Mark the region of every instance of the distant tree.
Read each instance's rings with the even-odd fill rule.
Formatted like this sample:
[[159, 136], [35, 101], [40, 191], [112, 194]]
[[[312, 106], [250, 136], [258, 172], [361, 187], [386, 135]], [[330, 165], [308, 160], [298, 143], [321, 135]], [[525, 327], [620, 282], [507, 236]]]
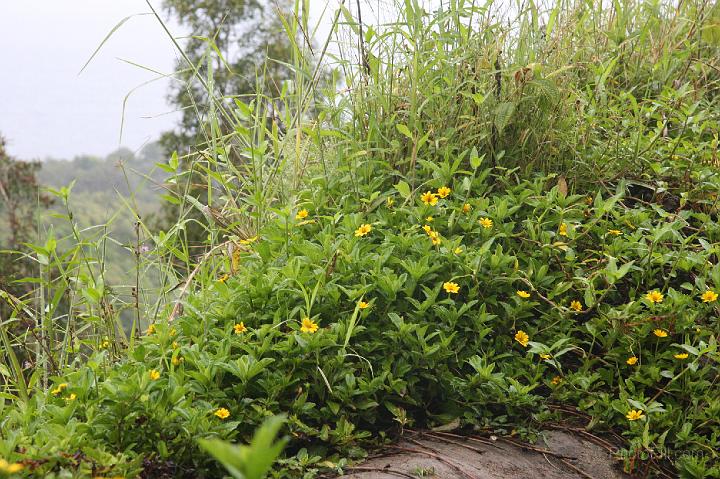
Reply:
[[[258, 91], [271, 98], [279, 97], [283, 82], [293, 73], [282, 63], [292, 63], [293, 47], [282, 24], [281, 15], [288, 17], [292, 11], [292, 0], [164, 0], [164, 9], [192, 34], [184, 46], [185, 53], [199, 71], [195, 73], [182, 58], [176, 66], [176, 78], [181, 81], [175, 83], [170, 95], [171, 102], [181, 113], [181, 119], [176, 129], [163, 135], [161, 142], [167, 154], [177, 151], [182, 158], [206, 148], [206, 139], [210, 137], [207, 106], [211, 103], [207, 89], [208, 83], [199, 80], [212, 77], [212, 96], [222, 100], [252, 95]], [[197, 222], [187, 223], [186, 232], [188, 241], [192, 244], [200, 245], [206, 236], [202, 225], [207, 224], [207, 219], [201, 212], [193, 210], [187, 213]], [[207, 204], [206, 179], [196, 171], [188, 180], [191, 187], [187, 192], [203, 204]], [[158, 226], [167, 229], [178, 220], [179, 206], [167, 202], [158, 216]], [[217, 123], [222, 133], [228, 133], [233, 126], [224, 124], [221, 117]], [[185, 185], [174, 185], [178, 194], [185, 193]], [[180, 166], [188, 168], [188, 161], [183, 161]], [[230, 158], [231, 161], [243, 161], [238, 158]]]
[[[164, 0], [164, 9], [192, 34], [184, 46], [184, 50], [190, 61], [197, 67], [199, 78], [207, 78], [211, 66], [215, 98], [224, 98], [250, 95], [256, 92], [259, 86], [262, 92], [271, 97], [278, 96], [284, 80], [290, 78], [291, 72], [282, 62], [292, 63], [293, 48], [280, 19], [281, 15], [289, 15], [292, 10], [292, 0]], [[182, 58], [177, 62], [175, 78], [181, 81], [175, 83], [170, 94], [171, 103], [181, 111], [181, 119], [177, 129], [164, 135], [161, 142], [168, 152], [177, 151], [183, 153], [205, 142], [206, 127], [205, 108], [208, 104], [208, 92]]]

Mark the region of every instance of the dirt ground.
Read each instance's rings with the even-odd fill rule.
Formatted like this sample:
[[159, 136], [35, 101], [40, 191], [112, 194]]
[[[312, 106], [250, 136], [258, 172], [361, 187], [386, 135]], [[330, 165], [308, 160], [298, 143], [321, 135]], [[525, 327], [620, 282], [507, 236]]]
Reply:
[[345, 479], [394, 479], [401, 477], [414, 479], [423, 478], [450, 479], [539, 479], [573, 479], [577, 478], [608, 479], [628, 478], [605, 447], [567, 432], [553, 430], [542, 432], [542, 439], [533, 445], [526, 445], [503, 438], [467, 438], [445, 433], [420, 434], [409, 436], [401, 443], [388, 447], [387, 455], [377, 456], [350, 470], [350, 475], [341, 476]]

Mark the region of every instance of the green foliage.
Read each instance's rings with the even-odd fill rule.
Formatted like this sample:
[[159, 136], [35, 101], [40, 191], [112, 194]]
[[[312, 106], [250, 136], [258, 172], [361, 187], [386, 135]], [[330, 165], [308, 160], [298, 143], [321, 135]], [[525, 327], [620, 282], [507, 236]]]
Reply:
[[275, 416], [266, 420], [256, 431], [250, 444], [246, 446], [236, 446], [217, 440], [203, 440], [199, 441], [200, 446], [224, 465], [235, 479], [263, 479], [269, 471], [275, 461], [281, 453], [286, 441], [282, 440], [274, 442], [279, 430], [286, 419], [281, 416]]
[[285, 66], [292, 63], [294, 54], [293, 39], [287, 36], [280, 17], [292, 11], [291, 1], [269, 2], [254, 0], [165, 0], [162, 5], [167, 13], [191, 32], [183, 46], [184, 57], [178, 61], [176, 69], [177, 82], [171, 95], [171, 101], [183, 114], [178, 131], [166, 133], [162, 141], [167, 150], [185, 152], [189, 149], [196, 150], [203, 149], [214, 135], [212, 128], [226, 129], [230, 126], [214, 117], [215, 102], [222, 98], [254, 97], [258, 92], [273, 98], [278, 97], [284, 81], [292, 78], [292, 72]]
[[[459, 1], [430, 15], [408, 0], [399, 21], [380, 28], [360, 24], [351, 10], [340, 6], [333, 27], [360, 45], [357, 65], [345, 56], [323, 90], [315, 82], [323, 76], [307, 54], [310, 45], [293, 44], [292, 80], [277, 92], [242, 98], [214, 88], [212, 54], [199, 84], [206, 97], [202, 139], [193, 155], [175, 154], [157, 166], [169, 174], [170, 194], [164, 197], [181, 211], [166, 231], [155, 232], [136, 222], [154, 249], [145, 264], [135, 243], [136, 270], [158, 268], [163, 291], [136, 312], [130, 335], [117, 326], [117, 298], [103, 280], [102, 240], [88, 240], [74, 222], [68, 205], [69, 187], [58, 190], [75, 244], [61, 249], [52, 235], [28, 256], [41, 265], [39, 302], [14, 301], [12, 321], [30, 321], [38, 367], [14, 376], [9, 360], [0, 443], [0, 458], [23, 466], [27, 476], [217, 477], [225, 472], [199, 445], [228, 441], [254, 444], [272, 444], [278, 429], [289, 441], [270, 473], [277, 477], [310, 477], [341, 469], [411, 427], [453, 426], [532, 436], [545, 422], [563, 420], [558, 403], [587, 413], [595, 431], [615, 431], [627, 440], [621, 454], [631, 472], [662, 452], [684, 477], [717, 477], [717, 371], [718, 255], [717, 78], [716, 9], [698, 1], [671, 5], [631, 1], [600, 9], [586, 2], [559, 4], [545, 13], [528, 6], [509, 22], [495, 20], [499, 5]], [[224, 465], [246, 475], [249, 450], [210, 446]], [[308, 31], [305, 15], [293, 15], [282, 22], [290, 39]], [[67, 318], [54, 315], [67, 291], [70, 301]], [[261, 426], [280, 413], [288, 420], [269, 429]], [[29, 398], [19, 397], [25, 375]], [[337, 91], [341, 77], [350, 89]], [[678, 443], [687, 453], [674, 455]]]
[[[710, 217], [717, 207], [708, 194], [720, 186], [715, 178], [703, 180], [706, 170], [695, 172], [696, 194], [709, 197], [675, 212], [628, 198], [626, 185], [618, 184], [615, 191], [565, 196], [543, 178], [515, 183], [483, 170], [457, 171], [448, 185], [453, 192], [433, 206], [424, 204], [416, 191], [403, 206], [394, 189], [376, 196], [372, 184], [362, 188], [358, 202], [341, 177], [300, 192], [301, 202], [310, 213], [306, 219], [295, 219], [297, 209], [287, 209], [261, 230], [259, 239], [241, 248], [235, 275], [212, 282], [185, 304], [185, 315], [171, 324], [158, 324], [129, 353], [127, 360], [108, 369], [110, 356], [101, 351], [83, 367], [53, 380], [53, 391], [63, 382], [67, 387], [33, 401], [9, 414], [3, 428], [16, 431], [15, 442], [4, 445], [22, 444], [26, 452], [11, 459], [50, 458], [59, 452], [92, 447], [108, 455], [102, 465], [114, 474], [134, 472], [143, 459], [146, 472], [177, 467], [176, 476], [213, 477], [217, 469], [196, 450], [198, 437], [250, 442], [254, 428], [279, 411], [287, 414], [288, 454], [278, 465], [286, 478], [344, 464], [341, 458], [357, 458], [382, 434], [395, 435], [405, 427], [429, 427], [453, 422], [501, 431], [529, 431], [555, 416], [549, 404], [561, 402], [577, 405], [603, 427], [617, 428], [627, 436], [629, 451], [650, 451], [684, 441], [689, 449], [714, 447], [707, 422], [714, 410], [716, 357], [716, 301], [703, 303], [701, 294], [720, 289], [720, 270], [712, 262], [720, 232]], [[35, 474], [48, 475], [74, 466], [54, 459], [36, 467]], [[331, 190], [341, 210], [317, 200]], [[663, 293], [664, 301], [652, 303], [645, 297], [650, 290]], [[383, 163], [367, 158], [359, 166], [382, 170]], [[629, 422], [625, 416], [632, 408], [643, 412], [641, 420]], [[222, 255], [215, 267], [228, 270], [233, 259]], [[41, 439], [51, 430], [62, 439], [50, 445]], [[526, 348], [514, 338], [519, 330], [530, 335]], [[447, 184], [433, 179], [422, 189], [435, 190]], [[51, 428], [58, 422], [69, 423], [67, 435]], [[439, 235], [440, 245], [421, 227], [426, 224]], [[355, 234], [361, 224], [373, 225], [368, 235]], [[457, 295], [445, 289], [446, 281], [459, 284]], [[479, 223], [481, 217], [493, 220], [492, 228]], [[320, 326], [305, 329], [304, 317]], [[637, 364], [625, 364], [630, 355], [640, 358]], [[582, 303], [579, 311], [571, 307], [572, 300]]]
[[135, 258], [128, 246], [138, 241], [135, 223], [139, 220], [151, 223], [160, 210], [161, 187], [169, 175], [155, 165], [164, 160], [164, 154], [159, 144], [148, 144], [137, 155], [126, 149], [120, 149], [103, 158], [81, 156], [70, 160], [44, 160], [37, 175], [39, 183], [55, 190], [72, 184], [72, 192], [67, 209], [63, 202], [59, 201], [42, 218], [41, 226], [46, 233], [54, 235], [59, 240], [61, 249], [72, 246], [75, 241], [72, 234], [70, 216], [89, 241], [101, 241], [104, 237], [109, 238], [104, 244], [103, 251], [106, 284], [116, 288], [134, 281]]

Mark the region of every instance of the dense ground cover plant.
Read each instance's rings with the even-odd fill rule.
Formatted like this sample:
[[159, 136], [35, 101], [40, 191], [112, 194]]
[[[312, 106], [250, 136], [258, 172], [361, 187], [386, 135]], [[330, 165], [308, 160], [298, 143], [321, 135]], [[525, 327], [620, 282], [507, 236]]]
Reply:
[[[153, 325], [121, 364], [110, 364], [106, 351], [97, 352], [86, 365], [55, 379], [51, 391], [9, 411], [2, 428], [14, 432], [1, 442], [3, 457], [37, 475], [133, 475], [145, 469], [146, 478], [165, 473], [177, 477], [215, 476], [218, 467], [198, 450], [197, 437], [247, 441], [266, 417], [286, 412], [289, 442], [278, 475], [295, 478], [363, 455], [365, 448], [408, 427], [424, 427], [453, 422], [496, 430], [531, 430], [553, 417], [549, 402], [571, 403], [593, 416], [598, 428], [615, 428], [628, 438], [628, 448], [650, 452], [679, 442], [699, 451], [715, 447], [712, 422], [716, 405], [716, 318], [720, 275], [713, 246], [720, 232], [714, 220], [716, 199], [710, 195], [675, 211], [628, 196], [625, 183], [611, 190], [567, 195], [547, 177], [527, 181], [493, 173], [468, 151], [448, 178], [426, 169], [422, 186], [412, 191], [402, 182], [386, 192], [363, 186], [358, 200], [341, 180], [302, 191], [298, 203], [277, 212], [276, 219], [219, 264], [212, 286], [188, 299], [182, 318]], [[688, 471], [713, 471], [712, 461], [683, 458], [678, 465]], [[322, 195], [332, 190], [342, 207], [330, 207]], [[705, 180], [706, 192], [719, 187], [713, 175]]]
[[[296, 80], [283, 86], [280, 98], [210, 99], [207, 147], [159, 165], [182, 193], [200, 174], [207, 189], [207, 205], [188, 195], [166, 196], [181, 209], [181, 218], [167, 231], [155, 233], [137, 216], [137, 240], [127, 250], [136, 257], [136, 284], [131, 297], [122, 297], [103, 282], [102, 241], [85, 240], [75, 226], [76, 247], [61, 251], [52, 237], [31, 248], [40, 267], [37, 301], [13, 298], [11, 322], [30, 326], [7, 341], [37, 350], [38, 366], [3, 374], [0, 474], [52, 477], [218, 477], [222, 467], [198, 447], [198, 438], [247, 442], [268, 417], [285, 412], [286, 448], [273, 473], [280, 477], [312, 477], [319, 470], [336, 469], [407, 428], [449, 424], [531, 436], [545, 421], [559, 419], [551, 404], [571, 405], [590, 415], [593, 430], [614, 430], [625, 435], [629, 467], [678, 443], [691, 453], [670, 458], [683, 477], [716, 476], [717, 312], [720, 272], [717, 262], [717, 8], [707, 3], [617, 3], [607, 10], [584, 3], [522, 10], [509, 26], [496, 19], [497, 5], [459, 2], [430, 16], [414, 1], [403, 3], [403, 20], [377, 29], [360, 24], [349, 9], [337, 11], [360, 50], [337, 60], [349, 88], [338, 94], [336, 82], [320, 92], [320, 61], [304, 61], [309, 45], [297, 46]], [[200, 255], [185, 239], [197, 216], [204, 215], [207, 240]], [[139, 293], [142, 273], [160, 270], [161, 291]], [[134, 303], [133, 327], [119, 325], [118, 305]], [[293, 38], [308, 27], [297, 19], [284, 24]], [[72, 317], [56, 315], [57, 304], [70, 298]], [[68, 205], [69, 188], [56, 193]]]

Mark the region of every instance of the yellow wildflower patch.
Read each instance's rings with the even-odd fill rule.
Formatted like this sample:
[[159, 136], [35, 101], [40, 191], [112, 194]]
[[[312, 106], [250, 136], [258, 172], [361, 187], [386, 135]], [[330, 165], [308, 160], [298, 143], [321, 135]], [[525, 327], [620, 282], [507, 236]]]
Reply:
[[445, 282], [443, 285], [444, 290], [448, 293], [451, 294], [455, 294], [459, 293], [460, 288], [458, 284], [454, 282]]
[[664, 295], [660, 292], [656, 290], [647, 293], [645, 297], [650, 302], [654, 304], [655, 303], [662, 303], [664, 298]]
[[436, 205], [438, 201], [438, 196], [430, 191], [428, 191], [421, 195], [421, 200], [424, 204], [432, 206]]
[[57, 395], [61, 393], [67, 388], [68, 384], [66, 383], [61, 383], [55, 388], [51, 391], [52, 396], [53, 395]]
[[439, 233], [436, 231], [430, 231], [428, 234], [431, 240], [433, 245], [437, 245], [441, 244], [441, 239]]
[[640, 419], [644, 417], [644, 413], [642, 411], [636, 410], [632, 410], [628, 411], [627, 415], [626, 413], [626, 418], [631, 421], [639, 420]]
[[230, 413], [228, 409], [224, 408], [218, 408], [214, 413], [214, 415], [223, 420], [229, 417]]
[[363, 237], [370, 233], [373, 227], [369, 224], [363, 224], [357, 229], [356, 229], [354, 233], [355, 237]]
[[719, 295], [712, 290], [708, 290], [702, 294], [701, 298], [703, 302], [707, 303], [716, 301]]
[[450, 187], [444, 186], [439, 188], [438, 187], [437, 194], [438, 196], [443, 199], [450, 195], [451, 191]]
[[481, 226], [486, 229], [489, 229], [493, 227], [493, 221], [490, 219], [486, 217], [481, 217], [478, 222]]
[[515, 341], [516, 341], [524, 347], [527, 347], [529, 340], [530, 339], [528, 334], [522, 330], [519, 330], [514, 336]]
[[0, 459], [0, 472], [7, 474], [13, 474], [21, 471], [25, 468], [21, 463], [10, 463], [4, 459]]
[[661, 338], [664, 338], [668, 336], [668, 332], [662, 329], [655, 329], [653, 332], [654, 335]]
[[307, 317], [306, 317], [302, 319], [300, 331], [304, 333], [311, 333], [309, 334], [315, 333], [318, 329], [318, 324], [309, 318]]

